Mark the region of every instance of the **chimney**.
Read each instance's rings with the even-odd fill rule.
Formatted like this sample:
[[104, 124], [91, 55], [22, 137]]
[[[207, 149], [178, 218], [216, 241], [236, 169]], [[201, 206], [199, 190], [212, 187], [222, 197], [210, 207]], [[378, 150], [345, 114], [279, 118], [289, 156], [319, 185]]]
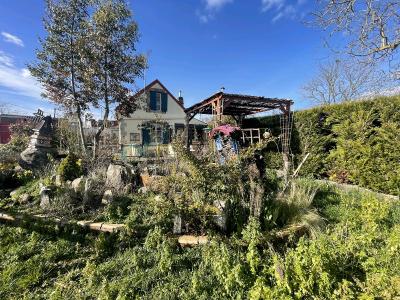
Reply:
[[179, 94], [178, 100], [179, 104], [182, 104], [180, 105], [184, 106], [184, 100], [182, 96], [182, 92], [180, 89]]

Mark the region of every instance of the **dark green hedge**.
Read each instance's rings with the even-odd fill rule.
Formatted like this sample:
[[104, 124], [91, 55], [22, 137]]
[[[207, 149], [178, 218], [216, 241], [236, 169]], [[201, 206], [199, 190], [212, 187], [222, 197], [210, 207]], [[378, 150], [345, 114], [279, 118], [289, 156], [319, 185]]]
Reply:
[[[371, 100], [349, 102], [333, 105], [317, 107], [311, 109], [295, 112], [291, 146], [294, 157], [295, 165], [307, 152], [311, 154], [301, 170], [302, 175], [312, 175], [318, 178], [329, 178], [337, 181], [352, 183], [386, 193], [399, 194], [400, 188], [400, 96], [384, 97]], [[279, 116], [267, 116], [269, 117], [255, 118], [246, 120], [244, 127], [253, 127], [270, 128], [274, 135], [279, 135]], [[265, 157], [273, 165], [280, 159], [275, 159], [277, 155], [276, 148], [270, 148]]]

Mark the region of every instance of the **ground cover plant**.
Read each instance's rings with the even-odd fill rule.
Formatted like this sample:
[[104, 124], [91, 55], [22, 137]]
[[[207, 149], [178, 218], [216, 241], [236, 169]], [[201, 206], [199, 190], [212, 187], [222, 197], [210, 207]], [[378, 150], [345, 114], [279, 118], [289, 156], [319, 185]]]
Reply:
[[[142, 239], [128, 232], [113, 236], [101, 235], [86, 235], [71, 232], [62, 234], [54, 228], [41, 233], [31, 229], [40, 227], [27, 226], [23, 228], [0, 226], [0, 298], [5, 299], [25, 298], [30, 299], [122, 299], [136, 298], [149, 299], [210, 299], [214, 298], [257, 299], [351, 299], [355, 298], [370, 299], [392, 299], [400, 296], [400, 269], [399, 258], [400, 206], [397, 202], [380, 198], [373, 194], [353, 192], [345, 193], [325, 185], [320, 187], [313, 200], [315, 207], [327, 223], [326, 229], [315, 235], [300, 236], [295, 233], [283, 239], [270, 230], [265, 230], [258, 219], [251, 218], [241, 231], [228, 236], [214, 233], [211, 244], [202, 247], [190, 248], [181, 248], [162, 225], [152, 227]], [[308, 189], [317, 185], [310, 181], [298, 181], [298, 185]], [[146, 226], [149, 219], [136, 217], [135, 224]]]

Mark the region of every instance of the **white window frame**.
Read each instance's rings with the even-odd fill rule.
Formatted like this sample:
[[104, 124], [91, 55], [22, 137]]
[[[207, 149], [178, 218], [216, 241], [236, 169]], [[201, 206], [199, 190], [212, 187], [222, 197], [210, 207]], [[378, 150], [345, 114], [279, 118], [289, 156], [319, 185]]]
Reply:
[[161, 112], [162, 108], [162, 93], [158, 92], [156, 92], [156, 109], [155, 111]]
[[158, 143], [162, 143], [163, 135], [163, 126], [160, 124], [154, 124], [150, 130], [149, 135], [150, 133], [150, 143], [156, 144]]

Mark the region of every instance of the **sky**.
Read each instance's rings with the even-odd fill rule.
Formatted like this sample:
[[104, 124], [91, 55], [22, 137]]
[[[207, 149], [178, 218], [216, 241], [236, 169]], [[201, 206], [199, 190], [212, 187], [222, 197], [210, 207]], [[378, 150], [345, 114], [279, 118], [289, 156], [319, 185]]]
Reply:
[[[328, 36], [316, 28], [304, 25], [314, 7], [316, 0], [129, 0], [129, 5], [138, 24], [141, 38], [136, 47], [138, 52], [148, 54], [149, 66], [145, 78], [137, 78], [137, 88], [142, 88], [144, 84], [158, 78], [175, 96], [181, 89], [186, 107], [204, 99], [225, 87], [225, 92], [270, 97], [288, 98], [294, 100], [296, 109], [303, 109], [313, 105], [302, 96], [301, 87], [315, 75], [318, 65], [326, 60], [333, 53], [324, 46], [323, 38]], [[37, 38], [45, 36], [42, 21], [45, 8], [44, 1], [13, 0], [0, 2], [0, 111], [5, 106], [8, 111], [30, 114], [40, 108], [50, 114], [53, 110], [53, 105], [40, 97], [41, 88], [26, 68], [26, 64], [35, 61], [35, 50], [40, 46]]]

